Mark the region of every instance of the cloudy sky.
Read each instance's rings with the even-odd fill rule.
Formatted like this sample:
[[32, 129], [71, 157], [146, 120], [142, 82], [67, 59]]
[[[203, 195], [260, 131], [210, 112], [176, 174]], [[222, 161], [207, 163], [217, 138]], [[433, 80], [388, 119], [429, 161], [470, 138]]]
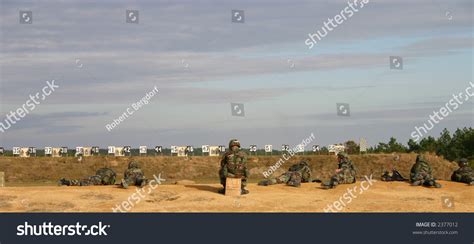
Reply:
[[[372, 0], [310, 49], [304, 44], [309, 34], [321, 29], [324, 21], [341, 12], [347, 5], [347, 1], [290, 1], [284, 0], [254, 1], [100, 1], [10, 1], [0, 0], [0, 122], [4, 122], [7, 113], [22, 106], [31, 94], [39, 93], [47, 80], [55, 80], [60, 87], [24, 118], [0, 135], [0, 146], [45, 146], [128, 145], [132, 146], [226, 144], [230, 138], [239, 138], [244, 145], [295, 144], [314, 133], [316, 137], [315, 144], [325, 145], [363, 137], [372, 145], [394, 136], [405, 143], [414, 129], [426, 122], [433, 110], [437, 110], [452, 98], [452, 94], [464, 91], [473, 80], [473, 0]], [[444, 127], [451, 129], [474, 125], [474, 97], [437, 125], [429, 134], [437, 136]], [[146, 105], [110, 132], [105, 127], [156, 86], [159, 93]], [[389, 56], [403, 56], [403, 70], [390, 70]], [[245, 23], [231, 23], [232, 9], [245, 10]], [[230, 103], [244, 103], [245, 117], [232, 116]], [[139, 24], [126, 23], [126, 9], [139, 11]], [[32, 24], [20, 24], [19, 10], [33, 11]], [[336, 103], [350, 103], [350, 116], [337, 116]]]

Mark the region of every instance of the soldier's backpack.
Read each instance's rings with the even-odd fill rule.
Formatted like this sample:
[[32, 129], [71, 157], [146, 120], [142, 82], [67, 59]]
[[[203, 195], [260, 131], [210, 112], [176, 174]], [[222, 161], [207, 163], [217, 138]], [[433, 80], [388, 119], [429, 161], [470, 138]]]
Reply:
[[300, 163], [292, 165], [289, 169], [288, 171], [293, 172], [300, 172], [301, 174], [301, 182], [311, 182], [311, 169], [306, 161], [301, 161]]
[[116, 178], [116, 174], [112, 169], [108, 168], [102, 168], [98, 170], [97, 169], [96, 175], [100, 176], [100, 177], [102, 180], [102, 184], [105, 185], [111, 185], [115, 184]]

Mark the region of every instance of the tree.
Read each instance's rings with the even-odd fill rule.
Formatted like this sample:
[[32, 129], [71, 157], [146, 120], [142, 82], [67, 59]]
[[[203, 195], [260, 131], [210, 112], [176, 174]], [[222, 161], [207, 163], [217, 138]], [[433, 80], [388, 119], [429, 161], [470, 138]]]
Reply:
[[471, 128], [466, 128], [461, 129], [457, 129], [453, 135], [452, 140], [450, 145], [450, 149], [445, 157], [449, 157], [450, 160], [455, 160], [461, 158], [465, 158], [474, 159], [474, 130]]
[[436, 152], [437, 144], [437, 142], [435, 138], [431, 136], [424, 138], [420, 141], [419, 146], [420, 144], [420, 150], [423, 152]]
[[387, 145], [389, 154], [390, 153], [397, 152], [406, 152], [407, 150], [407, 148], [403, 145], [397, 142], [396, 138], [392, 137], [391, 137]]
[[408, 152], [413, 152], [417, 153], [420, 152], [421, 147], [420, 147], [418, 143], [412, 139], [409, 139], [408, 144], [407, 142], [408, 146]]
[[451, 158], [454, 156], [452, 150], [452, 138], [449, 131], [445, 128], [440, 134], [440, 136], [437, 141], [437, 145], [436, 154], [439, 155], [443, 155], [446, 159]]
[[353, 141], [351, 140], [347, 141], [344, 144], [346, 148], [347, 153], [352, 154], [354, 154], [359, 153], [360, 149], [359, 145]]

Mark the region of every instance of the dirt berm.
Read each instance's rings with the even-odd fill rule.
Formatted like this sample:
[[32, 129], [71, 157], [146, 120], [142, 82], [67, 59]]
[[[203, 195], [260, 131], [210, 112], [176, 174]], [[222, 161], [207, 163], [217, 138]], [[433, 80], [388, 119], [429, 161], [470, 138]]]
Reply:
[[[71, 157], [63, 158], [50, 158], [46, 157], [24, 158], [0, 157], [0, 172], [5, 172], [6, 186], [37, 185], [55, 184], [61, 177], [78, 179], [93, 175], [98, 168], [109, 167], [116, 171], [120, 179], [129, 161], [135, 160], [140, 163], [146, 175], [150, 176], [161, 173], [161, 177], [167, 179], [166, 185], [182, 179], [191, 180], [202, 183], [217, 183], [220, 157], [208, 157], [196, 156], [189, 158], [162, 156], [134, 157], [113, 157], [97, 156], [79, 159]], [[373, 154], [369, 155], [351, 155], [351, 159], [357, 168], [359, 178], [373, 174], [374, 178], [378, 179], [383, 171], [396, 167], [405, 177], [409, 177], [409, 171], [415, 160], [417, 154], [401, 154], [397, 155], [387, 154]], [[289, 168], [291, 164], [303, 159], [310, 163], [313, 174], [313, 178], [328, 179], [334, 172], [337, 166], [336, 157], [332, 155], [298, 155], [285, 162], [273, 175], [279, 175]], [[248, 161], [248, 166], [251, 174], [250, 181], [255, 182], [265, 177], [261, 174], [279, 161], [280, 156], [249, 156]], [[434, 175], [437, 179], [449, 180], [451, 174], [457, 167], [456, 163], [447, 161], [440, 157], [432, 155], [425, 155], [433, 169]]]

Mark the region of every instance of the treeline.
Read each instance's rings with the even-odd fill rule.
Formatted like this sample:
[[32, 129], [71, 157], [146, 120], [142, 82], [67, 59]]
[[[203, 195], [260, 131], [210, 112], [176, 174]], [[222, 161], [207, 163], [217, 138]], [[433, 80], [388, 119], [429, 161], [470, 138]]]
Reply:
[[[397, 142], [396, 138], [391, 137], [387, 143], [380, 142], [378, 145], [368, 148], [368, 153], [432, 153], [442, 156], [447, 160], [454, 161], [462, 158], [466, 158], [472, 162], [474, 159], [474, 129], [470, 127], [468, 128], [464, 127], [463, 129], [458, 129], [452, 134], [445, 128], [437, 139], [431, 136], [425, 137], [418, 142], [416, 142], [412, 139], [409, 140], [406, 145]], [[348, 153], [359, 153], [359, 145], [353, 141], [347, 141], [345, 145]]]

